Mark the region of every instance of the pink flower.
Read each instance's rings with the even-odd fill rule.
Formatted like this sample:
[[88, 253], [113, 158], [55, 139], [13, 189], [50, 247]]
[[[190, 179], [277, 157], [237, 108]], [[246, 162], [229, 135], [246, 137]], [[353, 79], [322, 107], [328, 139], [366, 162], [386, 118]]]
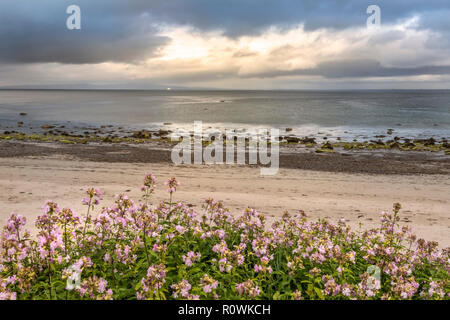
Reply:
[[184, 226], [179, 225], [178, 224], [175, 228], [177, 232], [181, 234], [185, 233], [186, 229], [187, 228], [182, 227]]
[[98, 284], [98, 292], [102, 293], [105, 292], [108, 282], [105, 279], [101, 278], [100, 277]]
[[155, 178], [152, 172], [151, 172], [145, 176], [144, 181], [143, 187], [141, 189], [142, 191], [148, 193], [146, 194], [150, 194], [153, 193], [156, 182]]
[[183, 255], [182, 258], [185, 264], [189, 267], [191, 267], [195, 261], [200, 260], [201, 256], [202, 255], [198, 252], [196, 253], [192, 251], [191, 251], [186, 254], [188, 255]]
[[172, 177], [171, 179], [170, 177], [166, 183], [167, 186], [168, 184], [168, 192], [171, 194], [175, 192], [177, 188], [180, 184], [176, 179], [177, 178]]

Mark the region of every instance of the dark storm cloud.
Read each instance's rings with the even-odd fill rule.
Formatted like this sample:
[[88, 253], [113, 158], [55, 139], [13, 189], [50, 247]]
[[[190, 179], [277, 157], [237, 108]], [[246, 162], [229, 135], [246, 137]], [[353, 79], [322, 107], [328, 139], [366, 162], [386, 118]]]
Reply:
[[[68, 63], [95, 63], [108, 61], [121, 62], [136, 62], [150, 55], [160, 46], [171, 40], [157, 36], [157, 24], [190, 26], [201, 31], [221, 30], [229, 37], [258, 34], [271, 26], [286, 28], [302, 22], [307, 30], [326, 27], [339, 29], [354, 26], [364, 26], [367, 18], [366, 9], [368, 5], [376, 3], [382, 9], [382, 23], [387, 23], [410, 17], [415, 14], [421, 14], [424, 18], [420, 27], [429, 28], [445, 34], [450, 31], [449, 15], [450, 4], [449, 0], [379, 0], [375, 1], [353, 0], [327, 0], [321, 1], [311, 0], [153, 0], [0, 0], [0, 62], [13, 63], [53, 62]], [[82, 31], [68, 31], [65, 26], [67, 5], [78, 4], [82, 10]], [[429, 46], [443, 46], [446, 42], [439, 38], [430, 41]]]
[[[0, 62], [7, 63], [29, 63], [52, 62], [75, 64], [109, 62], [128, 62], [133, 63], [151, 55], [154, 50], [169, 41], [168, 38], [156, 36], [157, 28], [150, 24], [145, 14], [115, 11], [114, 10], [109, 15], [106, 9], [104, 15], [102, 11], [85, 1], [67, 1], [62, 0], [54, 1], [45, 0], [33, 1], [22, 1], [0, 0]], [[66, 21], [69, 16], [66, 12], [67, 7], [75, 3], [81, 6], [81, 30], [67, 30]]]
[[285, 76], [321, 76], [327, 78], [356, 78], [379, 77], [394, 77], [405, 76], [428, 75], [443, 75], [450, 74], [450, 66], [423, 66], [411, 68], [406, 68], [384, 67], [378, 61], [366, 59], [350, 59], [348, 60], [341, 60], [322, 62], [317, 67], [308, 69], [282, 70], [276, 70], [268, 72], [251, 74], [245, 75], [245, 77], [270, 78]]
[[[109, 0], [104, 7], [107, 10], [133, 13], [146, 11], [151, 14], [154, 19], [162, 22], [193, 26], [202, 30], [224, 30], [227, 35], [232, 36], [255, 34], [272, 25], [289, 27], [293, 24], [304, 23], [307, 30], [321, 28], [345, 28], [353, 26], [364, 26], [368, 16], [366, 12], [367, 6], [375, 4], [381, 7], [382, 21], [386, 23], [394, 22], [400, 19], [408, 18], [415, 14], [423, 14], [427, 17], [423, 22], [423, 26], [429, 28], [450, 30], [449, 16], [450, 4], [449, 0], [328, 0], [173, 0], [132, 0], [126, 9], [122, 8], [123, 0]], [[95, 2], [98, 8], [102, 7], [99, 3], [105, 3], [105, 0]]]

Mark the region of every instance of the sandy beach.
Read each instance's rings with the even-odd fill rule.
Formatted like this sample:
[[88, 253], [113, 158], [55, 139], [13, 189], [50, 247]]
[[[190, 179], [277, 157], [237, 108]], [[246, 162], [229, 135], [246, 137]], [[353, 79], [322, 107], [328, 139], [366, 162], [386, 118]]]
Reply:
[[449, 199], [450, 181], [448, 174], [417, 174], [413, 175], [395, 174], [380, 174], [337, 172], [281, 168], [278, 175], [261, 177], [259, 168], [244, 166], [175, 166], [166, 162], [138, 163], [88, 161], [68, 155], [55, 154], [48, 156], [3, 157], [0, 166], [0, 187], [3, 192], [0, 195], [0, 220], [2, 225], [11, 211], [27, 216], [29, 224], [42, 212], [41, 208], [46, 200], [56, 201], [60, 206], [74, 208], [79, 215], [84, 214], [85, 208], [80, 204], [86, 187], [97, 187], [103, 191], [102, 205], [111, 205], [114, 194], [125, 193], [134, 199], [139, 199], [141, 185], [144, 174], [153, 170], [158, 182], [158, 187], [154, 197], [155, 201], [167, 199], [164, 183], [168, 177], [175, 176], [181, 182], [181, 186], [174, 199], [184, 201], [200, 211], [203, 200], [210, 197], [223, 201], [233, 213], [238, 214], [248, 205], [272, 217], [280, 216], [285, 209], [292, 213], [299, 209], [305, 210], [311, 219], [324, 218], [336, 223], [340, 218], [345, 218], [352, 227], [364, 229], [377, 226], [379, 222], [379, 213], [383, 210], [391, 210], [393, 202], [400, 202], [403, 208], [401, 212], [401, 224], [411, 226], [418, 236], [430, 240], [438, 241], [441, 247], [450, 246], [450, 224]]

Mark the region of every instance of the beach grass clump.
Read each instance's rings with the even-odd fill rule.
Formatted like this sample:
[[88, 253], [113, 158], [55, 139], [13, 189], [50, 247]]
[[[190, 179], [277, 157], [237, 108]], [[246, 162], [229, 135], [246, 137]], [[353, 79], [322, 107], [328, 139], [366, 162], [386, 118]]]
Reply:
[[123, 143], [130, 144], [142, 144], [152, 142], [165, 142], [173, 144], [167, 137], [161, 137], [142, 139], [131, 137], [104, 136], [92, 135], [86, 135], [86, 136], [63, 134], [65, 135], [58, 134], [54, 134], [50, 133], [40, 134], [11, 133], [8, 135], [4, 134], [0, 134], [0, 139], [5, 140], [21, 141], [42, 142], [51, 142], [65, 144], [83, 144], [94, 143], [117, 144]]
[[154, 175], [150, 173], [145, 178], [142, 188], [143, 197], [136, 203], [123, 194], [116, 196], [113, 204], [99, 209], [102, 192], [93, 188], [87, 189], [83, 202], [86, 206], [86, 213], [80, 218], [70, 209], [60, 207], [52, 201], [46, 201], [42, 215], [35, 220], [37, 234], [33, 237], [25, 230], [26, 220], [22, 215], [12, 213], [3, 229], [0, 242], [0, 299], [450, 299], [450, 249], [439, 249], [437, 243], [416, 238], [407, 227], [398, 227], [400, 204], [395, 204], [392, 213], [382, 212], [380, 228], [355, 232], [342, 220], [335, 225], [325, 220], [309, 221], [302, 210], [291, 216], [288, 212], [269, 226], [264, 215], [248, 207], [239, 216], [233, 216], [223, 204], [207, 198], [200, 212], [174, 199], [179, 184], [174, 177], [167, 182], [168, 200], [153, 204], [152, 197], [156, 184]]

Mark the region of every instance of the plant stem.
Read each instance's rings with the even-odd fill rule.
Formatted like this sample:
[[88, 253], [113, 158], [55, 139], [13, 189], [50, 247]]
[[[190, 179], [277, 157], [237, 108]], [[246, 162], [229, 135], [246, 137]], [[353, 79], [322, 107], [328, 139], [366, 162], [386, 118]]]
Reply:
[[146, 238], [146, 228], [145, 223], [144, 221], [144, 226], [143, 230], [144, 236], [143, 234], [144, 240], [144, 244], [146, 256], [147, 261], [148, 265], [148, 269], [150, 266], [150, 259], [149, 259], [147, 243]]
[[68, 241], [67, 236], [67, 229], [66, 225], [68, 224], [64, 223], [64, 239], [65, 253], [67, 258], [67, 239]]
[[53, 300], [52, 291], [52, 287], [51, 270], [51, 266], [49, 261], [47, 259], [48, 264], [49, 280], [49, 292], [50, 300]]
[[87, 223], [89, 219], [89, 215], [91, 207], [92, 198], [91, 196], [91, 199], [90, 199], [87, 212], [86, 217], [85, 223], [83, 231], [83, 241], [85, 236], [87, 225]]

